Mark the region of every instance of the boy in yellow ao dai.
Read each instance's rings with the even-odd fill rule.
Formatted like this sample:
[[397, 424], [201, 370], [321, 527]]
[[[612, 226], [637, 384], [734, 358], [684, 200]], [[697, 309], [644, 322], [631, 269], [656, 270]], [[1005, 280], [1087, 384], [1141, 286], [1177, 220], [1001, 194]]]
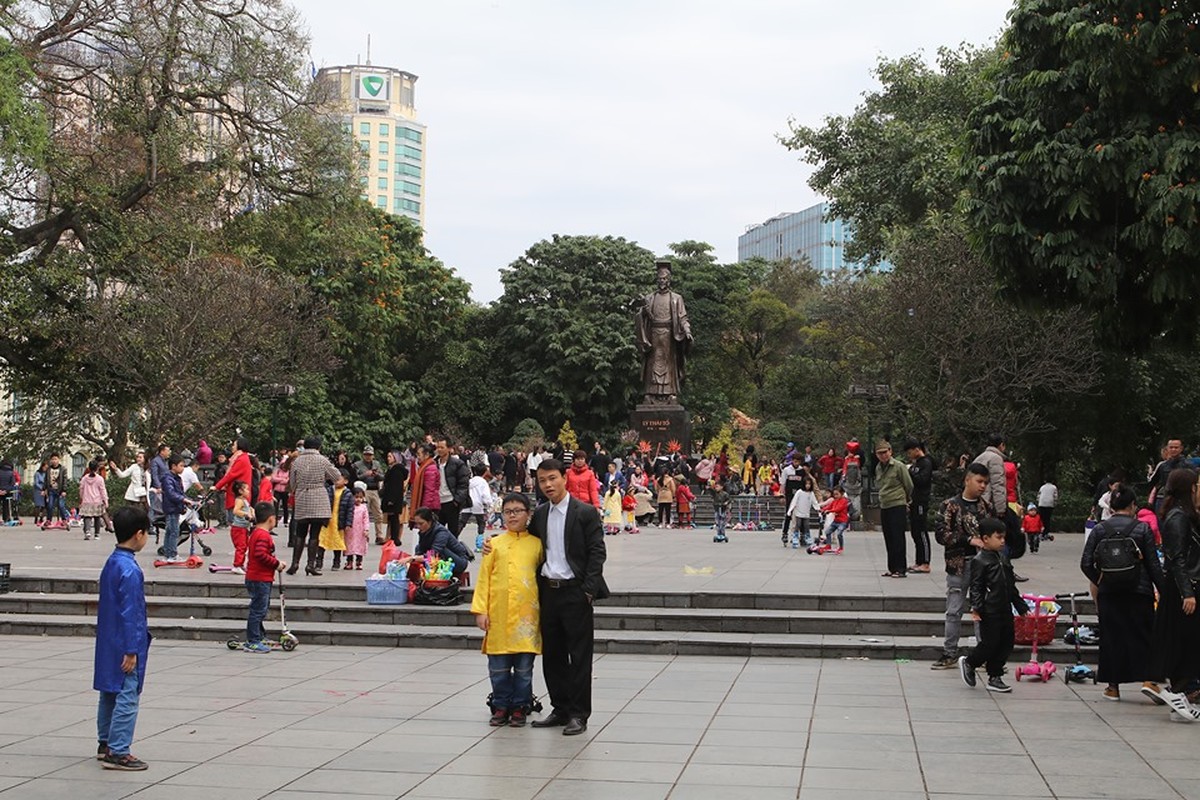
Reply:
[[506, 725], [520, 727], [525, 724], [531, 702], [534, 659], [542, 647], [540, 628], [537, 571], [542, 561], [542, 542], [526, 530], [532, 512], [526, 495], [514, 493], [505, 497], [501, 508], [506, 531], [490, 539], [490, 550], [483, 558], [472, 600], [471, 611], [476, 617], [476, 625], [485, 632], [482, 649], [487, 656], [492, 690], [490, 724], [495, 727]]

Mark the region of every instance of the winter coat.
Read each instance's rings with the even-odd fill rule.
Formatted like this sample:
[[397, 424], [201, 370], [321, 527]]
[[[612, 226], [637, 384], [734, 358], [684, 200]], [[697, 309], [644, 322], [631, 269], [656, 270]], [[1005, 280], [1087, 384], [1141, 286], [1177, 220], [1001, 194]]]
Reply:
[[331, 506], [326, 484], [335, 482], [340, 474], [328, 459], [317, 450], [307, 450], [297, 455], [292, 461], [289, 476], [289, 490], [294, 498], [294, 519], [299, 520], [328, 520], [331, 515]]
[[381, 510], [386, 514], [397, 514], [401, 512], [404, 501], [404, 487], [408, 477], [408, 471], [402, 462], [389, 467], [385, 474], [380, 493]]
[[970, 608], [982, 616], [1010, 615], [1012, 606], [1022, 615], [1028, 612], [1028, 606], [1016, 588], [1013, 570], [1010, 561], [1000, 551], [982, 550], [974, 556], [969, 594]]
[[585, 466], [579, 470], [573, 465], [566, 470], [566, 481], [568, 493], [582, 502], [587, 503], [596, 508], [600, 507], [600, 500], [596, 475], [591, 468]]
[[1195, 597], [1200, 579], [1200, 534], [1197, 530], [1196, 520], [1178, 508], [1171, 508], [1161, 526], [1162, 544], [1167, 579], [1174, 581], [1177, 589], [1183, 599]]
[[257, 486], [253, 480], [253, 471], [248, 453], [241, 452], [231, 463], [227, 472], [213, 486], [214, 491], [224, 490], [226, 498], [225, 506], [227, 510], [232, 509], [236, 500], [236, 495], [233, 490], [233, 483], [238, 480], [252, 487], [252, 491], [257, 491]]
[[1007, 489], [1003, 454], [998, 448], [989, 446], [980, 455], [975, 458], [973, 463], [983, 464], [989, 470], [989, 485], [983, 496], [988, 502], [990, 508], [995, 516], [1003, 518], [1007, 504]]
[[454, 564], [453, 573], [456, 576], [466, 570], [470, 559], [469, 552], [463, 544], [443, 525], [439, 523], [434, 523], [425, 534], [419, 534], [415, 554], [422, 557], [429, 552], [434, 552], [439, 558], [452, 560]]

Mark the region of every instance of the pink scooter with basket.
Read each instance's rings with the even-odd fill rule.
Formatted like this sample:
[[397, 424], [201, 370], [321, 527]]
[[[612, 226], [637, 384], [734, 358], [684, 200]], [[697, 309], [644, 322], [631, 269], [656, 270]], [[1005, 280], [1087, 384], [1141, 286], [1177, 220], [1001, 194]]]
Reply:
[[1030, 608], [1029, 614], [1014, 618], [1014, 640], [1016, 644], [1031, 645], [1032, 650], [1030, 662], [1015, 667], [1016, 680], [1020, 681], [1024, 675], [1047, 683], [1057, 670], [1056, 665], [1050, 660], [1038, 662], [1038, 647], [1050, 644], [1054, 639], [1058, 616], [1058, 606], [1053, 596], [1043, 596], [1026, 594], [1021, 597], [1026, 600]]

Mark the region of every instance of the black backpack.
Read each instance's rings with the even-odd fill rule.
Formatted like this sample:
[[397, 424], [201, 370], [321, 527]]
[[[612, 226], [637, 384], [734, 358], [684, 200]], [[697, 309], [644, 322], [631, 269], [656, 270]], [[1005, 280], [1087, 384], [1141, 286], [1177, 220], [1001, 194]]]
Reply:
[[1129, 534], [1145, 523], [1137, 522], [1124, 531], [1113, 531], [1097, 542], [1094, 554], [1094, 565], [1100, 573], [1098, 584], [1111, 589], [1132, 589], [1136, 587], [1141, 577], [1142, 561], [1143, 555], [1137, 543]]

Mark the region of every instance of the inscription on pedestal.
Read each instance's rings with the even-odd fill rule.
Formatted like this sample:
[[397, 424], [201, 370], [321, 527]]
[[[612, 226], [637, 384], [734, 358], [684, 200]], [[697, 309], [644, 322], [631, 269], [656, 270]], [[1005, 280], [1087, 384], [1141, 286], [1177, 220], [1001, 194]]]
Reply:
[[690, 454], [691, 446], [690, 418], [683, 406], [641, 405], [633, 411], [631, 420], [633, 429], [637, 432], [640, 441], [647, 441], [651, 446], [651, 455], [667, 455], [677, 448], [677, 452], [685, 457]]

